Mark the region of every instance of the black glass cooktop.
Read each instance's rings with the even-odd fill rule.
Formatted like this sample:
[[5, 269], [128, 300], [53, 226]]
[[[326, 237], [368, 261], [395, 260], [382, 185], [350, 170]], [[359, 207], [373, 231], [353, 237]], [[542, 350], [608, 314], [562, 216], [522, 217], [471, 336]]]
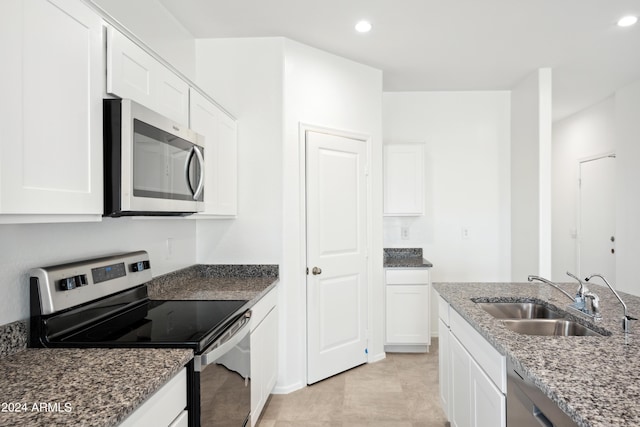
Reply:
[[240, 310], [247, 301], [232, 300], [220, 301], [198, 301], [194, 300], [166, 301], [148, 300], [140, 305], [93, 325], [49, 340], [49, 344], [72, 347], [181, 347], [192, 348], [196, 351], [201, 351], [223, 331], [225, 327], [244, 312]]

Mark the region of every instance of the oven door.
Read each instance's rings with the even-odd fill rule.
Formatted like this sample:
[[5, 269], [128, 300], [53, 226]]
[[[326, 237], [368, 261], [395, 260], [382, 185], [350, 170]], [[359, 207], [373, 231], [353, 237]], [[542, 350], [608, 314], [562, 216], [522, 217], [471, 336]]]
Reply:
[[217, 340], [200, 355], [195, 355], [194, 364], [196, 379], [196, 410], [194, 416], [197, 425], [204, 427], [222, 426], [229, 427], [242, 427], [249, 424], [251, 402], [250, 373], [250, 318], [251, 314], [249, 310]]

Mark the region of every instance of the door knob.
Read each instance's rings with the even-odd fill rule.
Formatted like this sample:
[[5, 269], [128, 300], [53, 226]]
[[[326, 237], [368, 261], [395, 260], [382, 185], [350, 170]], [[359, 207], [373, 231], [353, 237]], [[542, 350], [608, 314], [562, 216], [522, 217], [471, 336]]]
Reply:
[[322, 273], [322, 272], [321, 268], [317, 267], [313, 267], [312, 272], [313, 275], [318, 275]]

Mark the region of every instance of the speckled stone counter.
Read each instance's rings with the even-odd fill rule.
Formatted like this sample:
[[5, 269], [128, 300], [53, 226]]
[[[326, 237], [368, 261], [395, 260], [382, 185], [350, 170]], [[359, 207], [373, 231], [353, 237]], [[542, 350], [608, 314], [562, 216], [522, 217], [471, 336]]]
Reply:
[[27, 348], [27, 321], [18, 321], [12, 323], [0, 326], [0, 357], [10, 355], [18, 351], [21, 351]]
[[[51, 426], [83, 426], [100, 427], [116, 426], [183, 368], [193, 357], [192, 351], [187, 349], [27, 349], [0, 359], [0, 426], [26, 427]], [[15, 412], [17, 403], [22, 412]], [[49, 404], [46, 411], [41, 403]]]
[[257, 301], [278, 283], [278, 265], [196, 265], [155, 278], [147, 284], [150, 299], [163, 300], [238, 300]]
[[[547, 285], [531, 283], [433, 283], [434, 288], [446, 301], [500, 352], [508, 357], [528, 375], [543, 392], [580, 426], [610, 427], [615, 426], [640, 426], [640, 321], [632, 321], [628, 345], [626, 345], [621, 323], [623, 312], [621, 305], [608, 288], [591, 283], [587, 286], [600, 297], [600, 304], [603, 320], [596, 323], [586, 316], [569, 312], [568, 316], [601, 332], [612, 334], [608, 336], [590, 336], [556, 337], [523, 335], [507, 329], [501, 321], [493, 317], [473, 302], [471, 298], [495, 301], [522, 301], [526, 299], [541, 302], [553, 309], [566, 311], [567, 305], [571, 303], [565, 295]], [[640, 298], [620, 293], [628, 307], [630, 315], [640, 318]], [[578, 284], [562, 284], [570, 294], [574, 294]]]
[[422, 248], [384, 248], [384, 263], [383, 268], [429, 268], [434, 267], [432, 263], [424, 258], [423, 255]]

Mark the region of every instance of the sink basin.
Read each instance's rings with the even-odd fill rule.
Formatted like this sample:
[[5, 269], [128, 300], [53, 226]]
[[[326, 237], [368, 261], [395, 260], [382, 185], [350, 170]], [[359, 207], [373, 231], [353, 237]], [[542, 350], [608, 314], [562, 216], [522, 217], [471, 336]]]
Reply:
[[502, 321], [507, 328], [515, 332], [528, 335], [555, 336], [600, 336], [602, 335], [576, 322], [564, 319], [508, 319]]
[[563, 318], [563, 315], [539, 303], [525, 302], [518, 303], [512, 302], [478, 302], [477, 304], [495, 318], [506, 319], [558, 319]]

